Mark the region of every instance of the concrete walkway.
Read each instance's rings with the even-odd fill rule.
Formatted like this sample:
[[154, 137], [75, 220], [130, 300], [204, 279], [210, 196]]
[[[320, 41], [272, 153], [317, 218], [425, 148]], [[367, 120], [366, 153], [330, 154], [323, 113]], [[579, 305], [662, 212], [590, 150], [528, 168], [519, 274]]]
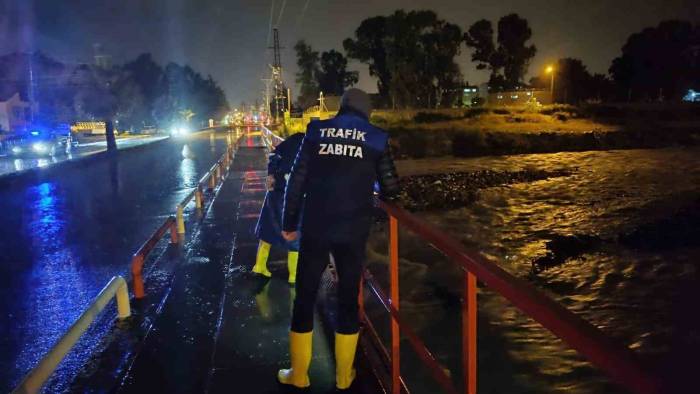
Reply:
[[[222, 393], [272, 393], [293, 391], [276, 383], [276, 371], [286, 366], [289, 358], [287, 339], [294, 289], [287, 284], [286, 252], [273, 250], [269, 264], [273, 279], [258, 278], [250, 273], [255, 257], [257, 242], [254, 235], [254, 228], [264, 197], [267, 153], [258, 136], [249, 136], [242, 139], [231, 170], [200, 227], [193, 235], [181, 265], [177, 268], [169, 296], [136, 358], [117, 392], [126, 393], [195, 393], [199, 392]], [[310, 376], [312, 384], [311, 393], [334, 392], [333, 329], [329, 320], [318, 315], [316, 320]], [[358, 379], [349, 392], [375, 393], [380, 390], [359, 359]]]

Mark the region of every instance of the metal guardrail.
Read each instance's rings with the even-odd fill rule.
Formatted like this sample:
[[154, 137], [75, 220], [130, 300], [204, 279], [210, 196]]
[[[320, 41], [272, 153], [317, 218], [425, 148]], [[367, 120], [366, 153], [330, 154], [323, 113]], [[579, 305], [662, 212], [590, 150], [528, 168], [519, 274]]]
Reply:
[[186, 232], [184, 216], [184, 209], [194, 198], [196, 209], [202, 209], [205, 203], [205, 195], [203, 191], [205, 187], [210, 191], [214, 189], [219, 183], [223, 181], [228, 170], [233, 160], [237, 146], [237, 143], [233, 145], [229, 139], [229, 144], [226, 151], [222, 156], [204, 175], [199, 181], [196, 187], [189, 193], [182, 200], [176, 207], [176, 215], [177, 233], [182, 236]]
[[271, 150], [284, 140], [283, 138], [275, 134], [265, 126], [260, 126], [262, 133], [261, 132], [263, 141], [269, 150]]
[[476, 339], [477, 316], [476, 283], [478, 279], [504, 297], [519, 309], [561, 339], [622, 386], [634, 393], [653, 394], [662, 392], [661, 381], [643, 366], [630, 349], [613, 341], [597, 328], [543, 294], [532, 285], [510, 274], [477, 253], [467, 251], [465, 247], [445, 233], [397, 206], [381, 201], [379, 206], [389, 214], [389, 242], [390, 296], [387, 296], [368, 271], [364, 272], [364, 282], [391, 315], [391, 352], [384, 346], [362, 306], [360, 312], [365, 326], [376, 346], [383, 349], [382, 354], [391, 371], [391, 394], [398, 394], [405, 387], [400, 370], [400, 341], [402, 333], [444, 391], [450, 393], [458, 393], [446, 371], [399, 314], [399, 286], [398, 229], [399, 223], [441, 252], [464, 270], [464, 298], [462, 308], [462, 358], [465, 393], [475, 394], [477, 385]]
[[31, 371], [26, 375], [22, 381], [11, 393], [15, 394], [38, 393], [46, 381], [56, 369], [59, 364], [96, 318], [105, 308], [112, 298], [116, 298], [117, 302], [118, 319], [122, 320], [128, 318], [131, 314], [126, 280], [120, 276], [114, 276], [100, 292], [92, 302], [86, 311], [73, 323], [69, 329]]
[[133, 289], [135, 299], [142, 299], [145, 295], [144, 285], [142, 273], [144, 263], [149, 254], [151, 253], [157, 244], [169, 230], [171, 235], [171, 243], [177, 244], [179, 241], [179, 237], [176, 228], [176, 221], [174, 217], [170, 216], [151, 236], [137, 251], [132, 257], [131, 266], [131, 270], [133, 281]]

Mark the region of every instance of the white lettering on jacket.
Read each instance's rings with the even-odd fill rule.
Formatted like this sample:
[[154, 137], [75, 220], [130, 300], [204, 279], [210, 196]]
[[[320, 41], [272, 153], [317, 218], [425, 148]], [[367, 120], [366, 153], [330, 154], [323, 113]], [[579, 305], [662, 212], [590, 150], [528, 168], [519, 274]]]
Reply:
[[355, 158], [363, 158], [363, 151], [361, 146], [348, 145], [342, 144], [332, 144], [320, 143], [319, 155], [330, 155], [343, 156]]
[[320, 128], [321, 138], [335, 138], [352, 139], [358, 141], [366, 141], [366, 132], [355, 129], [346, 129], [324, 128]]

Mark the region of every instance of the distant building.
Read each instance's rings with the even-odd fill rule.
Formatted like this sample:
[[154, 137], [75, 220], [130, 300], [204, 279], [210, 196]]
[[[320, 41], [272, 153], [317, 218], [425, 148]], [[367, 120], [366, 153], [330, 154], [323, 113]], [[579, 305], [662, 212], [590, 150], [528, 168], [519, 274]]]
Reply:
[[472, 106], [475, 102], [477, 98], [481, 97], [480, 94], [479, 87], [477, 86], [465, 85], [462, 89], [461, 100], [462, 106], [468, 107]]
[[15, 93], [11, 95], [0, 96], [0, 133], [7, 133], [20, 131], [30, 127], [32, 116], [32, 104], [23, 100], [19, 93]]
[[536, 102], [543, 105], [547, 105], [552, 103], [552, 97], [549, 90], [533, 89], [524, 88], [516, 90], [497, 92], [489, 92], [487, 96], [487, 104], [493, 106], [510, 106], [525, 105], [529, 103]]

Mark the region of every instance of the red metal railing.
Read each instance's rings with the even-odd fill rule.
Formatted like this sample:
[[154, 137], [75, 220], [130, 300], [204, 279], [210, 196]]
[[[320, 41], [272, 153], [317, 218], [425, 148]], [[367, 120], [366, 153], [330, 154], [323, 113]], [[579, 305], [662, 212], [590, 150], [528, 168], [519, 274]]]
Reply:
[[465, 247], [442, 231], [423, 221], [399, 207], [380, 201], [380, 205], [389, 215], [390, 296], [387, 295], [367, 270], [364, 275], [364, 283], [379, 300], [391, 316], [391, 351], [387, 351], [361, 303], [360, 312], [366, 331], [382, 351], [382, 355], [391, 370], [391, 393], [398, 394], [403, 389], [407, 391], [400, 372], [400, 338], [404, 336], [440, 386], [448, 393], [458, 392], [445, 370], [416, 334], [401, 318], [399, 311], [399, 288], [398, 223], [432, 245], [464, 270], [464, 299], [462, 307], [462, 358], [465, 393], [475, 394], [477, 389], [476, 335], [477, 317], [476, 280], [478, 279], [507, 299], [524, 313], [538, 322], [577, 351], [622, 386], [636, 393], [652, 394], [662, 392], [660, 380], [644, 368], [631, 350], [613, 341], [592, 325], [543, 294], [530, 284], [510, 274], [477, 253], [468, 251]]
[[179, 239], [177, 231], [176, 219], [171, 215], [151, 236], [138, 250], [133, 256], [131, 264], [131, 270], [133, 278], [133, 286], [134, 296], [137, 300], [143, 298], [145, 295], [144, 285], [142, 273], [144, 263], [149, 254], [151, 253], [159, 241], [161, 240], [168, 230], [170, 230], [171, 240], [172, 243], [178, 243]]

